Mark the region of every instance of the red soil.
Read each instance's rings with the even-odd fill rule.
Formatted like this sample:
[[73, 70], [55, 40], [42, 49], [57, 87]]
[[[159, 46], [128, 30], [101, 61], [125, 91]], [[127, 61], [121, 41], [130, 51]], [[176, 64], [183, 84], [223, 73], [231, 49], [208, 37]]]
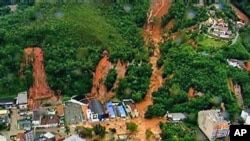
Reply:
[[136, 123], [139, 123], [138, 132], [136, 135], [137, 138], [142, 141], [146, 141], [147, 140], [145, 134], [146, 129], [150, 129], [155, 135], [155, 136], [159, 136], [160, 130], [158, 125], [160, 121], [167, 121], [163, 119], [156, 119], [148, 120], [144, 119], [144, 115], [146, 110], [148, 106], [153, 104], [152, 97], [152, 93], [158, 90], [162, 85], [164, 80], [163, 81], [162, 74], [162, 70], [161, 68], [157, 68], [157, 61], [160, 57], [160, 53], [159, 44], [163, 42], [162, 33], [161, 21], [161, 17], [167, 13], [171, 5], [172, 4], [168, 1], [162, 0], [152, 0], [151, 6], [149, 10], [148, 19], [144, 26], [144, 32], [143, 36], [145, 41], [145, 44], [148, 45], [150, 44], [154, 46], [154, 50], [153, 54], [150, 58], [150, 62], [152, 66], [153, 71], [150, 80], [150, 85], [145, 97], [143, 101], [139, 103], [136, 104], [136, 107], [140, 114], [140, 117], [133, 119]]
[[169, 29], [173, 28], [175, 22], [174, 19], [170, 20], [169, 22], [165, 27], [166, 30], [171, 30]]
[[104, 81], [106, 77], [108, 74], [109, 70], [113, 68], [113, 66], [109, 60], [109, 58], [108, 53], [104, 53], [104, 54], [103, 58], [99, 61], [98, 65], [97, 65], [95, 73], [92, 74], [94, 75], [93, 82], [93, 86], [91, 92], [88, 96], [93, 97], [97, 98], [95, 99], [103, 100], [104, 97], [105, 99], [105, 94], [107, 93], [107, 89], [105, 85], [104, 86]]
[[195, 89], [192, 87], [190, 87], [189, 90], [188, 95], [189, 93], [189, 97], [190, 99], [194, 98], [195, 94]]
[[[46, 81], [46, 75], [43, 64], [43, 53], [40, 47], [31, 47], [30, 48], [26, 48], [24, 51], [25, 55], [25, 63], [24, 61], [21, 65], [21, 67], [25, 67], [28, 63], [32, 63], [33, 69], [33, 75], [34, 81], [33, 85], [29, 90], [28, 104], [31, 109], [36, 108], [42, 100], [53, 101], [57, 101], [57, 98], [53, 90], [51, 90]], [[24, 68], [21, 68], [21, 73], [23, 73]], [[23, 75], [24, 74], [20, 75], [23, 76]]]
[[245, 66], [247, 71], [250, 71], [250, 61], [248, 61]]

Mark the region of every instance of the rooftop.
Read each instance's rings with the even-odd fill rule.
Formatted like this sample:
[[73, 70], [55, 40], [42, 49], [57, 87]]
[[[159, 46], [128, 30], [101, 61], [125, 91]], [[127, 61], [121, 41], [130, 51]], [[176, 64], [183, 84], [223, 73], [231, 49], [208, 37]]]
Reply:
[[205, 111], [200, 111], [198, 114], [201, 116], [206, 116], [206, 117], [209, 121], [213, 123], [224, 122], [225, 121], [223, 116], [221, 115], [220, 110], [207, 110]]
[[15, 99], [13, 98], [0, 98], [0, 104], [10, 103], [14, 103]]
[[104, 115], [104, 110], [100, 101], [98, 100], [92, 100], [91, 102], [90, 100], [89, 106], [92, 112], [93, 111], [95, 113], [99, 114], [100, 115]]
[[27, 91], [22, 92], [18, 93], [17, 100], [17, 104], [26, 104], [27, 102]]
[[55, 137], [55, 135], [50, 132], [46, 132], [43, 136], [47, 138], [47, 139], [51, 139]]
[[57, 124], [59, 122], [60, 118], [56, 115], [45, 115], [44, 119], [42, 119], [42, 123], [43, 125], [52, 124]]

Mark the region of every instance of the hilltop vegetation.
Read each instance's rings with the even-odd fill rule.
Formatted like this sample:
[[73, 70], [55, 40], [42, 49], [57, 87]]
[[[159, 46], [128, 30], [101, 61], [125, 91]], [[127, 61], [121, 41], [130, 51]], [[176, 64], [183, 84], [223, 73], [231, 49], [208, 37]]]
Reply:
[[[111, 61], [114, 63], [119, 59], [125, 62], [134, 60], [135, 66], [142, 61], [141, 67], [148, 67], [148, 52], [143, 45], [143, 41], [141, 36], [142, 26], [146, 17], [145, 13], [149, 5], [146, 1], [145, 4], [131, 3], [131, 10], [126, 12], [124, 9], [124, 3], [116, 4], [106, 4], [100, 3], [95, 5], [82, 3], [80, 4], [75, 3], [59, 4], [48, 4], [43, 3], [23, 9], [17, 11], [8, 15], [0, 17], [0, 39], [1, 69], [0, 74], [1, 78], [0, 85], [1, 87], [0, 92], [2, 95], [9, 94], [15, 94], [20, 91], [27, 90], [32, 84], [32, 66], [27, 66], [25, 73], [26, 79], [20, 79], [19, 74], [20, 64], [23, 60], [23, 49], [32, 46], [38, 46], [42, 48], [44, 52], [45, 68], [47, 75], [47, 79], [49, 84], [53, 90], [61, 90], [64, 95], [86, 94], [92, 88], [92, 73], [95, 69], [98, 62], [101, 58], [102, 52], [105, 50], [109, 51]], [[140, 74], [132, 73], [137, 70], [128, 71], [133, 74], [133, 79], [139, 79], [144, 77]], [[149, 81], [145, 78], [145, 88], [134, 90], [134, 92], [139, 92], [144, 91]], [[147, 74], [145, 77], [150, 77]]]

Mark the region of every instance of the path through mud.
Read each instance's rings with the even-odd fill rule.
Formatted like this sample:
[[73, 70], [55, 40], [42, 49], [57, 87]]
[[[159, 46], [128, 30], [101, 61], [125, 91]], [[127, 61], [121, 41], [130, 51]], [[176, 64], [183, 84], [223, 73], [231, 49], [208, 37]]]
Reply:
[[146, 46], [151, 44], [153, 47], [153, 54], [149, 59], [152, 66], [153, 71], [150, 80], [150, 85], [145, 97], [143, 101], [139, 103], [135, 104], [140, 114], [140, 118], [132, 119], [137, 123], [139, 123], [139, 127], [138, 131], [137, 136], [142, 141], [146, 140], [146, 138], [145, 133], [147, 129], [149, 129], [154, 133], [156, 137], [159, 137], [160, 130], [159, 125], [158, 127], [160, 121], [166, 121], [166, 120], [158, 118], [148, 120], [144, 118], [144, 115], [146, 111], [148, 106], [153, 104], [152, 97], [152, 93], [156, 91], [162, 86], [163, 82], [162, 74], [162, 70], [161, 68], [157, 68], [157, 62], [159, 58], [160, 60], [160, 45], [163, 41], [162, 34], [161, 17], [167, 13], [171, 5], [172, 4], [168, 1], [162, 0], [152, 0], [152, 2], [149, 11], [147, 22], [144, 26], [144, 33], [143, 35]]

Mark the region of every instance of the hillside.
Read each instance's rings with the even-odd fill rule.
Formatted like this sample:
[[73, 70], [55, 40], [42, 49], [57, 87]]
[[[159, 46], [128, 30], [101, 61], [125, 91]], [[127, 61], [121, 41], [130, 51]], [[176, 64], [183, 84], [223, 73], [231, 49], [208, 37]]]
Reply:
[[[0, 17], [0, 93], [2, 97], [14, 97], [20, 91], [28, 90], [35, 99], [47, 97], [44, 93], [49, 92], [48, 98], [61, 95], [67, 98], [76, 95], [83, 95], [103, 101], [107, 101], [113, 98], [117, 99], [132, 98], [141, 114], [139, 118], [134, 119], [135, 123], [140, 124], [138, 134], [133, 137], [140, 140], [147, 130], [151, 129], [156, 138], [159, 133], [159, 121], [166, 121], [161, 118], [168, 112], [178, 112], [187, 113], [188, 117], [184, 124], [189, 130], [182, 130], [179, 126], [175, 127], [170, 124], [160, 123], [163, 139], [173, 139], [177, 137], [181, 140], [195, 140], [187, 135], [191, 131], [197, 130], [197, 111], [214, 108], [222, 109], [226, 118], [237, 122], [241, 109], [250, 107], [250, 77], [249, 72], [250, 52], [250, 25], [242, 23], [242, 28], [235, 24], [241, 20], [238, 13], [245, 14], [235, 10], [230, 3], [221, 3], [217, 5], [210, 5], [198, 6], [192, 3], [175, 2], [171, 3], [163, 0], [153, 0], [152, 3], [146, 2], [114, 3], [108, 1], [101, 3], [66, 3], [62, 4], [56, 3], [39, 3], [28, 6], [18, 5], [15, 12], [3, 11]], [[233, 87], [236, 83], [241, 86], [243, 100], [238, 98]], [[240, 67], [232, 67], [227, 61], [231, 59], [235, 59], [242, 63]], [[223, 33], [217, 31], [220, 24], [225, 26]], [[181, 130], [178, 134], [174, 130]], [[174, 129], [170, 132], [169, 128]]]

